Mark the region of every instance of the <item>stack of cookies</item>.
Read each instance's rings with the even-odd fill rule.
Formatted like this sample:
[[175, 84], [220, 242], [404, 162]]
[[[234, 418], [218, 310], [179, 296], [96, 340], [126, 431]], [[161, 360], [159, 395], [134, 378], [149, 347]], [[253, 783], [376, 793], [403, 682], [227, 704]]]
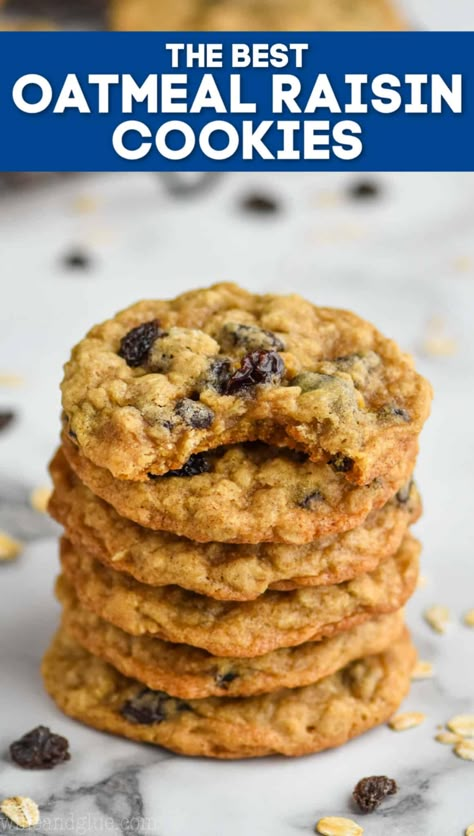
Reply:
[[350, 312], [316, 307], [298, 296], [252, 295], [234, 285], [222, 284], [165, 301], [142, 301], [95, 328], [73, 350], [62, 385], [64, 414], [62, 444], [50, 467], [55, 487], [49, 511], [64, 527], [57, 595], [63, 607], [62, 625], [42, 664], [46, 688], [64, 712], [97, 728], [166, 747], [184, 754], [231, 758], [272, 754], [298, 755], [335, 746], [389, 718], [407, 692], [415, 654], [403, 621], [403, 606], [417, 586], [419, 545], [408, 530], [422, 510], [413, 477], [419, 433], [430, 409], [431, 386], [413, 370], [412, 360], [369, 324]]

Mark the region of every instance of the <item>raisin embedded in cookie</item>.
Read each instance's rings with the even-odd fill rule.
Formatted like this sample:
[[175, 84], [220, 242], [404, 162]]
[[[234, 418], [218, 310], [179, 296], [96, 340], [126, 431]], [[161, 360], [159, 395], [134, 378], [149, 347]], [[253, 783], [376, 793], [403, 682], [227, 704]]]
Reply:
[[67, 435], [63, 433], [63, 451], [70, 465], [80, 479], [91, 491], [114, 507], [119, 514], [147, 528], [170, 532], [200, 542], [239, 543], [257, 543], [268, 542], [302, 544], [309, 543], [318, 538], [349, 530], [362, 523], [370, 512], [381, 507], [407, 484], [413, 470], [417, 449], [417, 440], [413, 439], [409, 450], [386, 477], [378, 477], [365, 486], [357, 486], [347, 481], [344, 475], [329, 464], [310, 462], [300, 453], [255, 442], [223, 448], [204, 454], [196, 454], [185, 469], [161, 476], [151, 476], [145, 483], [115, 479], [107, 469], [98, 467], [83, 455]]
[[254, 601], [246, 602], [219, 601], [189, 592], [177, 586], [155, 587], [142, 584], [130, 577], [107, 568], [85, 553], [76, 549], [63, 537], [61, 544], [61, 563], [63, 572], [83, 606], [131, 635], [140, 636], [155, 636], [164, 640], [203, 648], [213, 655], [251, 657], [265, 654], [278, 648], [294, 646], [307, 641], [315, 641], [350, 629], [378, 615], [394, 612], [401, 608], [415, 589], [418, 573], [419, 543], [408, 534], [395, 556], [387, 560], [374, 571], [341, 584], [286, 592], [268, 591]]
[[85, 456], [94, 464], [107, 469], [118, 479], [143, 481], [170, 471], [179, 472], [196, 455], [220, 446], [254, 440], [304, 451], [314, 462], [327, 462], [347, 480], [362, 485], [386, 474], [404, 457], [421, 429], [430, 409], [431, 387], [413, 368], [412, 361], [371, 325], [350, 312], [314, 306], [299, 296], [253, 295], [229, 283], [190, 292], [170, 301], [142, 301], [88, 332], [88, 336], [75, 347], [65, 369], [62, 392], [67, 427]]
[[63, 606], [62, 626], [69, 635], [88, 651], [111, 664], [124, 675], [137, 679], [150, 689], [166, 692], [180, 699], [192, 699], [213, 696], [249, 696], [273, 691], [285, 687], [293, 688], [311, 684], [339, 669], [355, 659], [381, 652], [400, 636], [403, 626], [403, 611], [372, 619], [350, 630], [321, 641], [307, 643], [288, 649], [283, 648], [252, 659], [213, 656], [204, 650], [184, 644], [177, 644], [144, 636], [132, 636], [81, 606], [72, 586], [63, 575], [57, 583], [56, 594]]
[[289, 756], [296, 756], [340, 745], [349, 739], [385, 721], [395, 712], [408, 690], [416, 655], [407, 631], [384, 653], [364, 658], [309, 686], [241, 699], [218, 697], [196, 700], [177, 699], [161, 691], [152, 691], [133, 679], [126, 678], [107, 663], [91, 655], [64, 632], [60, 630], [45, 656], [42, 667], [46, 689], [64, 713], [95, 728], [137, 740], [163, 746], [181, 754], [225, 758], [255, 757], [279, 753]]
[[253, 600], [270, 588], [289, 590], [305, 586], [317, 586], [339, 583], [376, 568], [379, 564], [397, 551], [409, 525], [417, 520], [421, 512], [420, 498], [413, 482], [403, 489], [382, 508], [371, 513], [361, 526], [339, 535], [331, 535], [304, 545], [262, 543], [253, 545], [245, 544], [198, 543], [172, 534], [146, 529], [122, 517], [108, 504], [93, 494], [77, 477], [68, 465], [63, 452], [59, 450], [51, 464], [50, 469], [55, 489], [49, 504], [49, 512], [64, 527], [68, 539], [80, 550], [84, 550], [110, 568], [131, 575], [139, 581], [156, 586], [175, 585], [221, 600]]

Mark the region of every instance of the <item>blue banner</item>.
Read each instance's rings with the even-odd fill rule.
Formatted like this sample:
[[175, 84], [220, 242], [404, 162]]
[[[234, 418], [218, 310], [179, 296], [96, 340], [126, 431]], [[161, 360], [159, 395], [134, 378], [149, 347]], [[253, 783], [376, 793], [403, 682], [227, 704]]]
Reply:
[[473, 170], [474, 33], [150, 33], [61, 32], [55, 33], [0, 33], [0, 171], [181, 170], [188, 171], [439, 170]]

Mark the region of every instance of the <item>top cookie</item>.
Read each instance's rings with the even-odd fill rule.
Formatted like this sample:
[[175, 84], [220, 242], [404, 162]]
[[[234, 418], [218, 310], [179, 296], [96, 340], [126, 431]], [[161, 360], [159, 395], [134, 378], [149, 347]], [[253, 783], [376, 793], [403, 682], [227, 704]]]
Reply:
[[69, 429], [85, 456], [95, 464], [109, 469], [116, 478], [140, 481], [173, 470], [180, 470], [193, 454], [228, 444], [257, 440], [302, 450], [314, 461], [329, 462], [350, 481], [360, 485], [386, 473], [403, 458], [429, 413], [431, 385], [413, 370], [412, 360], [368, 323], [348, 311], [316, 307], [299, 296], [253, 295], [232, 284], [220, 284], [208, 289], [192, 291], [169, 301], [142, 301], [95, 328], [73, 350], [62, 384], [63, 405]]

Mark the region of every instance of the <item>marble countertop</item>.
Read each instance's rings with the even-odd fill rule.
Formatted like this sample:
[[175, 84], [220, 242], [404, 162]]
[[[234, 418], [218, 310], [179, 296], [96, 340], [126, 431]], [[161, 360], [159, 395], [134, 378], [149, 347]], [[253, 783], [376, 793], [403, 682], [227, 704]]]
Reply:
[[[474, 631], [463, 625], [461, 616], [474, 606], [474, 567], [471, 525], [472, 515], [474, 344], [472, 321], [474, 306], [474, 175], [376, 175], [381, 194], [373, 200], [355, 202], [347, 197], [351, 175], [227, 175], [193, 196], [174, 197], [156, 175], [101, 175], [65, 179], [0, 199], [1, 292], [0, 329], [0, 408], [14, 408], [18, 420], [0, 435], [0, 528], [25, 542], [24, 552], [15, 563], [0, 566], [2, 593], [0, 613], [0, 795], [30, 795], [41, 807], [41, 825], [29, 832], [123, 836], [296, 836], [311, 833], [322, 815], [349, 815], [362, 823], [368, 836], [460, 836], [474, 819], [474, 764], [461, 760], [434, 739], [437, 728], [455, 714], [474, 711]], [[425, 514], [416, 531], [424, 543], [423, 570], [427, 582], [408, 607], [408, 617], [421, 658], [432, 661], [436, 672], [432, 680], [414, 683], [404, 708], [426, 712], [425, 723], [401, 734], [382, 727], [338, 750], [300, 759], [226, 763], [187, 759], [94, 732], [61, 716], [43, 691], [37, 665], [59, 618], [51, 587], [57, 568], [57, 530], [49, 520], [29, 507], [30, 490], [47, 482], [46, 464], [57, 442], [59, 423], [58, 381], [69, 349], [91, 324], [140, 297], [174, 295], [184, 289], [223, 279], [234, 280], [258, 291], [299, 291], [319, 303], [351, 308], [375, 322], [416, 356], [417, 365], [433, 382], [436, 394], [433, 414], [423, 434], [417, 477], [424, 497]], [[40, 723], [70, 738], [72, 761], [50, 772], [21, 772], [4, 755], [10, 742]], [[350, 793], [358, 778], [384, 773], [397, 779], [401, 790], [373, 816], [363, 817], [350, 805]], [[445, 636], [433, 634], [421, 614], [431, 603], [449, 606], [453, 618]], [[243, 212], [241, 199], [254, 191], [275, 197], [279, 211], [266, 217]], [[88, 269], [65, 267], [64, 257], [77, 250], [90, 256]], [[465, 24], [471, 3], [451, 4]], [[5, 386], [5, 374], [19, 375], [23, 385]], [[2, 819], [0, 832], [16, 832]], [[432, 2], [434, 19], [443, 4]]]

